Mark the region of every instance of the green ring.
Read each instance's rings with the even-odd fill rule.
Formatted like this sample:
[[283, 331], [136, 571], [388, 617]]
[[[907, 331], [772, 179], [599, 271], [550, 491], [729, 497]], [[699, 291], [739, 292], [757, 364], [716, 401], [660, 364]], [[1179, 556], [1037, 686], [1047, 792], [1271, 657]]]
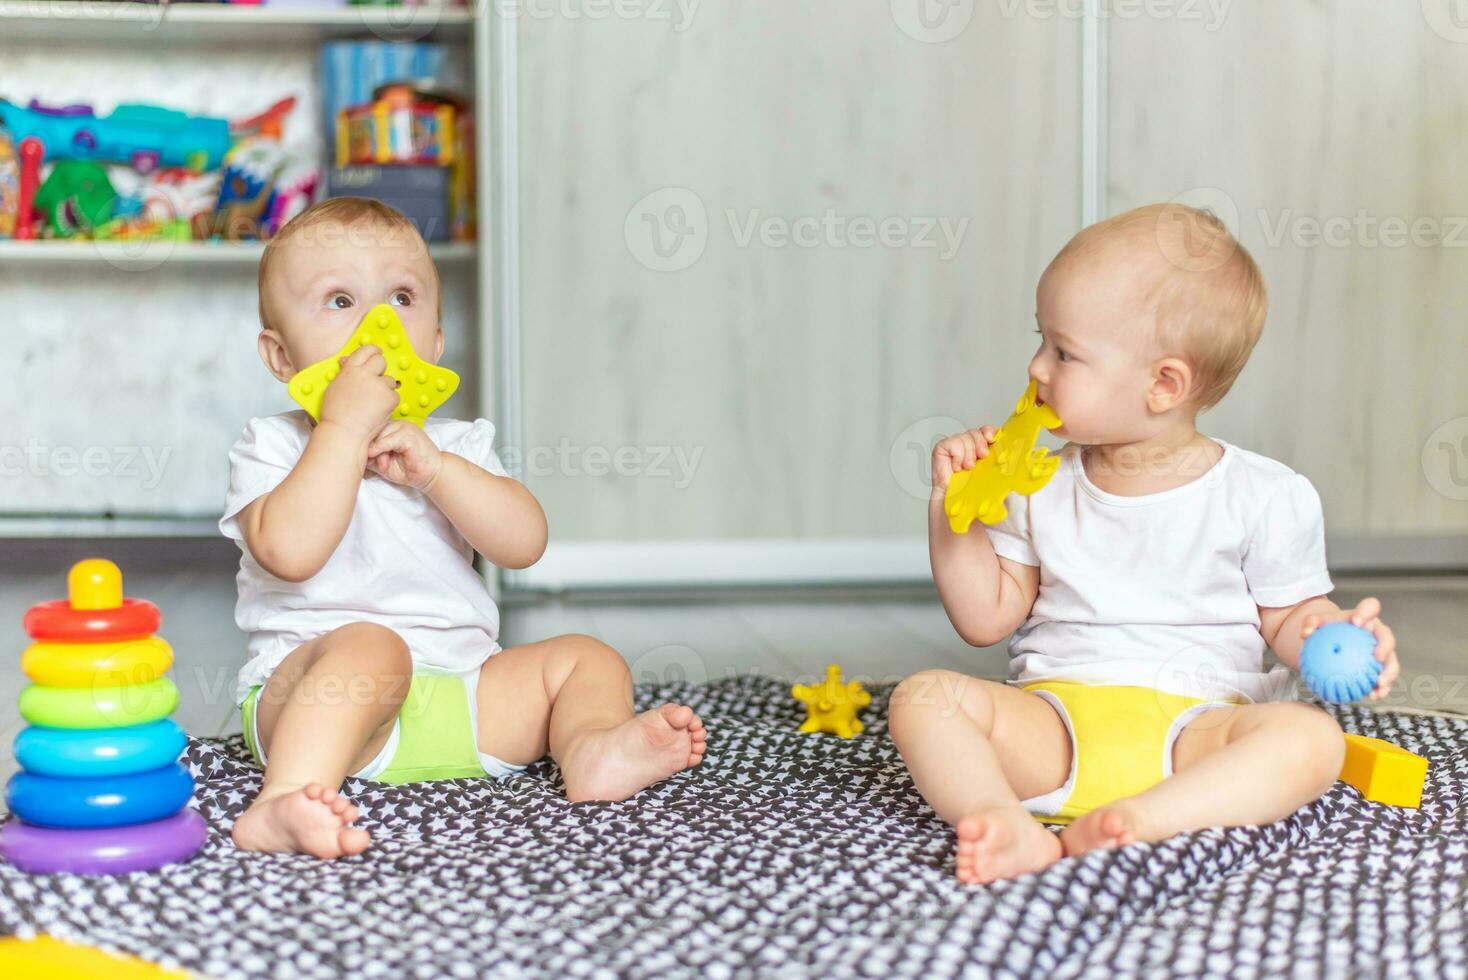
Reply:
[[169, 678], [163, 677], [144, 684], [80, 688], [65, 688], [31, 685], [23, 690], [18, 701], [21, 716], [30, 724], [55, 728], [78, 729], [121, 727], [144, 724], [166, 717], [177, 707], [179, 696], [177, 688]]

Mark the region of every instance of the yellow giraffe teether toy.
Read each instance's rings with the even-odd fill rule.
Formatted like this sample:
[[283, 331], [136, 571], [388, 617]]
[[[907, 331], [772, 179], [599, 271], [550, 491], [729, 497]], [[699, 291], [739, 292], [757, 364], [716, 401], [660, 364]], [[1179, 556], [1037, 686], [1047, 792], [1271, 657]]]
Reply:
[[806, 704], [808, 717], [798, 730], [803, 733], [825, 732], [849, 739], [864, 730], [864, 725], [856, 716], [858, 709], [871, 703], [871, 696], [859, 681], [842, 682], [839, 664], [828, 665], [824, 682], [812, 685], [795, 685], [792, 689], [792, 696]]
[[1047, 447], [1034, 447], [1041, 429], [1055, 429], [1063, 423], [1049, 405], [1036, 405], [1037, 382], [1031, 380], [1012, 415], [998, 430], [988, 455], [969, 470], [954, 472], [945, 492], [944, 509], [954, 534], [966, 534], [975, 518], [989, 526], [1002, 521], [1008, 513], [1003, 500], [1011, 492], [1029, 495], [1042, 488], [1053, 475], [1059, 464], [1059, 458], [1050, 456]]
[[400, 382], [399, 403], [393, 414], [393, 419], [405, 419], [422, 428], [425, 419], [455, 392], [460, 379], [453, 371], [424, 361], [414, 351], [399, 317], [391, 306], [383, 304], [372, 308], [363, 319], [348, 342], [335, 354], [303, 369], [293, 376], [288, 385], [289, 395], [319, 422], [325, 388], [339, 375], [340, 361], [364, 345], [371, 344], [380, 348], [387, 362], [386, 374]]

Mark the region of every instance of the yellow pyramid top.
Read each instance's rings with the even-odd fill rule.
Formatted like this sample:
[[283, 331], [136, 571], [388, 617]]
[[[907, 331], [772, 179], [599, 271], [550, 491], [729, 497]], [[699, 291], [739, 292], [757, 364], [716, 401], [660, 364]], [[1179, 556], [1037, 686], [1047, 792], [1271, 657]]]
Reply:
[[400, 319], [392, 307], [384, 304], [374, 307], [366, 314], [348, 342], [335, 354], [301, 370], [289, 381], [289, 395], [319, 422], [325, 388], [338, 376], [340, 361], [364, 345], [372, 344], [380, 348], [387, 362], [386, 374], [400, 382], [398, 407], [393, 412], [393, 419], [404, 419], [422, 427], [426, 418], [453, 394], [459, 383], [459, 378], [453, 371], [422, 360], [413, 349]]
[[975, 517], [986, 525], [998, 524], [1008, 514], [1003, 500], [1012, 492], [1028, 495], [1042, 488], [1053, 475], [1059, 465], [1059, 458], [1051, 456], [1045, 447], [1034, 447], [1041, 429], [1055, 429], [1063, 423], [1049, 405], [1037, 405], [1037, 383], [1032, 379], [1012, 415], [998, 430], [988, 454], [971, 469], [954, 473], [947, 487], [943, 506], [954, 534], [966, 534]]

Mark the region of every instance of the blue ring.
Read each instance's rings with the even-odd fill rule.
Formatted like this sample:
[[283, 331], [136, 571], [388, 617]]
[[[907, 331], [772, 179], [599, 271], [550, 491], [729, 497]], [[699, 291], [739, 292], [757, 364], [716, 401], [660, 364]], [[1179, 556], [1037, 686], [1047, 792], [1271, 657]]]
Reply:
[[186, 744], [186, 735], [179, 725], [167, 718], [142, 725], [100, 729], [68, 729], [34, 726], [23, 729], [14, 742], [14, 754], [21, 768], [36, 775], [62, 777], [119, 776], [160, 768], [178, 759]]
[[176, 812], [187, 804], [194, 790], [194, 781], [188, 770], [177, 762], [157, 769], [121, 776], [62, 778], [20, 772], [13, 776], [6, 787], [6, 801], [11, 811], [23, 821], [38, 826], [62, 828], [92, 828], [121, 826], [157, 820]]

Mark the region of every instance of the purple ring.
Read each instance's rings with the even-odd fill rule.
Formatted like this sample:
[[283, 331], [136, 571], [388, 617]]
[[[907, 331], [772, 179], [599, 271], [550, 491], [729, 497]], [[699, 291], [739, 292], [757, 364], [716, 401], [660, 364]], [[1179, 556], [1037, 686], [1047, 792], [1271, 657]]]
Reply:
[[151, 822], [118, 827], [73, 830], [38, 827], [14, 819], [0, 828], [0, 853], [19, 869], [33, 873], [117, 874], [150, 869], [183, 860], [199, 850], [207, 836], [207, 824], [196, 811], [187, 807], [168, 817]]

